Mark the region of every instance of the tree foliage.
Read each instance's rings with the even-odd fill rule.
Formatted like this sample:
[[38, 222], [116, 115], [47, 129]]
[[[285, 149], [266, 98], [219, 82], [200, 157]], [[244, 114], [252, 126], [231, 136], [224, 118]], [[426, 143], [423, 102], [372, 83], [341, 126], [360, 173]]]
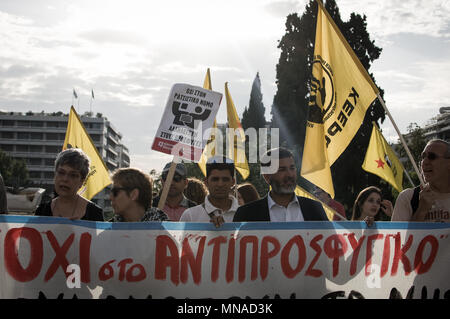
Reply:
[[[277, 90], [272, 107], [272, 126], [280, 128], [280, 137], [301, 159], [303, 154], [303, 148], [306, 130], [306, 123], [308, 116], [308, 103], [314, 48], [317, 13], [317, 1], [311, 0], [307, 5], [303, 14], [300, 18], [296, 13], [288, 15], [286, 21], [286, 33], [279, 42], [278, 46], [281, 50], [279, 61], [277, 65]], [[350, 144], [334, 164], [331, 169], [335, 188], [336, 199], [344, 204], [348, 216], [355, 199], [360, 190], [370, 185], [383, 186], [378, 177], [366, 172], [361, 168], [369, 141], [372, 128], [372, 121], [384, 121], [385, 117], [384, 109], [376, 99], [369, 108], [367, 112], [363, 123]], [[329, 0], [325, 2], [325, 7], [365, 68], [369, 70], [371, 63], [380, 56], [381, 48], [377, 47], [367, 31], [366, 17], [352, 12], [348, 21], [342, 21], [335, 0]], [[313, 185], [300, 177], [300, 185], [310, 190]], [[383, 190], [389, 200], [390, 189]], [[369, 74], [376, 84], [370, 71]], [[384, 93], [380, 88], [381, 97]]]
[[27, 186], [28, 182], [28, 172], [26, 164], [23, 160], [18, 160], [13, 158], [6, 153], [0, 149], [0, 172], [2, 175], [6, 186], [11, 186], [15, 188]]
[[265, 113], [265, 108], [263, 103], [263, 99], [261, 91], [261, 83], [258, 72], [254, 79], [250, 96], [249, 107], [245, 107], [242, 118], [241, 123], [244, 130], [250, 127], [254, 127], [257, 131], [260, 128], [264, 128], [266, 124]]

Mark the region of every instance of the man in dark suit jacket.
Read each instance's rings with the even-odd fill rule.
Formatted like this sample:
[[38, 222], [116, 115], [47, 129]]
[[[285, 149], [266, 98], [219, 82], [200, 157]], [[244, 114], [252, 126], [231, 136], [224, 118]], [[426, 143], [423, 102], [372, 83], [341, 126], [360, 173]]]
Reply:
[[[281, 147], [279, 148], [270, 150], [261, 158], [261, 172], [265, 180], [272, 188], [266, 197], [242, 206], [236, 211], [233, 222], [256, 221], [272, 221], [276, 222], [297, 221], [329, 221], [320, 203], [311, 199], [295, 195], [296, 181], [297, 172], [293, 155], [290, 151]], [[274, 163], [278, 163], [277, 168], [273, 169]], [[272, 171], [268, 170], [272, 167]]]

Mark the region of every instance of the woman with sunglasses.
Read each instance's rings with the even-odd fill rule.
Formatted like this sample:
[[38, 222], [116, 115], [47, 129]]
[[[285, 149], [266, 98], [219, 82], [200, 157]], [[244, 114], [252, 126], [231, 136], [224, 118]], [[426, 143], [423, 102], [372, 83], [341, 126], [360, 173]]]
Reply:
[[392, 221], [411, 221], [434, 222], [450, 222], [450, 144], [446, 140], [434, 139], [427, 143], [421, 155], [420, 168], [425, 184], [414, 188], [409, 188], [402, 191], [397, 198], [393, 212]]
[[115, 214], [113, 222], [137, 222], [160, 221], [168, 220], [167, 214], [155, 207], [151, 207], [152, 199], [152, 180], [149, 175], [136, 168], [123, 168], [115, 171], [112, 177], [113, 182], [110, 196], [111, 204]]
[[92, 202], [79, 195], [78, 192], [84, 183], [89, 172], [90, 160], [86, 154], [81, 149], [75, 148], [69, 148], [58, 154], [55, 162], [54, 189], [56, 196], [51, 202], [41, 204], [37, 209], [35, 215], [40, 216], [47, 216], [64, 217], [73, 220], [80, 220], [103, 221], [103, 212], [101, 208]]

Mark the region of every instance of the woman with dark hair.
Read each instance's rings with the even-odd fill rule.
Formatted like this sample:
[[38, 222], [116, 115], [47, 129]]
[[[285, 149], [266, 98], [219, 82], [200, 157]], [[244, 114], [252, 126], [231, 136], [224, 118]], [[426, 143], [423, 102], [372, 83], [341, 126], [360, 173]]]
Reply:
[[260, 197], [255, 187], [255, 186], [250, 183], [247, 182], [242, 184], [238, 185], [237, 190], [237, 197], [239, 205], [240, 206], [244, 205], [249, 203], [260, 199]]
[[103, 221], [103, 212], [101, 208], [94, 203], [84, 198], [77, 193], [84, 183], [89, 172], [90, 160], [86, 154], [81, 149], [75, 148], [70, 148], [59, 153], [55, 161], [54, 190], [57, 195], [52, 201], [40, 205], [37, 209], [35, 215], [40, 216], [47, 216], [64, 217], [74, 220], [83, 219], [81, 220]]
[[388, 216], [392, 216], [393, 207], [392, 203], [388, 200], [382, 200], [382, 194], [380, 189], [374, 186], [370, 186], [362, 190], [358, 195], [354, 203], [353, 208], [352, 221], [361, 221], [363, 220], [369, 222], [373, 221], [377, 221], [381, 219], [382, 212]]

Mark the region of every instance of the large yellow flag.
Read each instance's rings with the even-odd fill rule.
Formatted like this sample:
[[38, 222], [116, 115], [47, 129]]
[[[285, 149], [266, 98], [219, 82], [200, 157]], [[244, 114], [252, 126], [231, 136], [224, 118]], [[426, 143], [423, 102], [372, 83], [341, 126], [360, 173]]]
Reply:
[[233, 143], [233, 148], [228, 147], [228, 157], [234, 159], [235, 167], [236, 169], [241, 175], [244, 180], [249, 176], [250, 172], [245, 152], [245, 135], [238, 116], [231, 96], [228, 87], [228, 82], [225, 83], [225, 93], [227, 105], [227, 111], [228, 127], [234, 129], [229, 132], [228, 143]]
[[403, 166], [392, 149], [387, 142], [374, 122], [372, 133], [362, 168], [366, 171], [375, 174], [389, 183], [400, 193], [403, 189], [402, 185], [403, 179]]
[[84, 184], [78, 193], [87, 199], [91, 199], [93, 197], [104, 188], [112, 183], [107, 169], [93, 142], [83, 125], [75, 110], [72, 105], [70, 112], [67, 129], [63, 146], [63, 150], [70, 148], [79, 148], [83, 150], [90, 159], [90, 166], [89, 173]]
[[318, 9], [314, 55], [309, 106], [309, 113], [302, 162], [301, 175], [327, 192], [334, 198], [334, 190], [330, 167], [347, 147], [361, 125], [367, 109], [376, 97], [378, 90], [355, 54], [319, 0]]
[[[206, 175], [206, 163], [209, 155], [210, 156], [214, 156], [215, 154], [215, 145], [216, 147], [215, 133], [217, 130], [217, 124], [215, 119], [213, 124], [211, 136], [206, 145], [200, 159], [198, 163], [198, 165], [202, 172], [205, 177]], [[211, 79], [210, 74], [210, 70], [208, 67], [203, 86], [203, 88], [210, 90], [212, 90]]]

